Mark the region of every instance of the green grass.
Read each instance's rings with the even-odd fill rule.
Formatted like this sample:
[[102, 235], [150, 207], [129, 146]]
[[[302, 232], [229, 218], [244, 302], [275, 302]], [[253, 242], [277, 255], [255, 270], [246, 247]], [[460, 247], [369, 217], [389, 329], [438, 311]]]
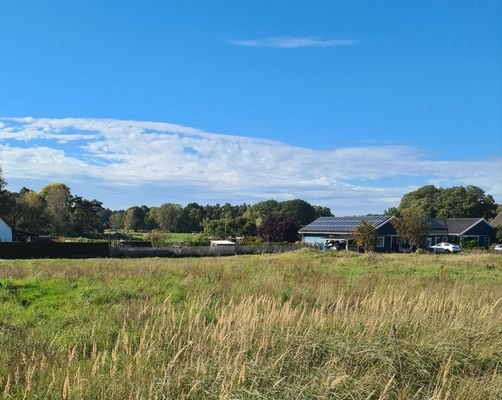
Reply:
[[9, 398], [125, 399], [200, 398], [258, 399], [501, 399], [502, 393], [502, 257], [493, 254], [449, 255], [366, 255], [304, 251], [279, 255], [186, 259], [160, 259], [28, 260], [0, 261], [0, 397]]
[[[163, 244], [168, 245], [173, 244], [186, 243], [199, 238], [201, 234], [181, 233], [176, 233], [162, 233], [163, 239]], [[130, 236], [131, 240], [143, 240], [148, 241], [148, 236], [149, 232], [135, 232], [124, 230], [112, 230], [109, 232], [119, 232]], [[105, 230], [105, 235], [107, 232]]]

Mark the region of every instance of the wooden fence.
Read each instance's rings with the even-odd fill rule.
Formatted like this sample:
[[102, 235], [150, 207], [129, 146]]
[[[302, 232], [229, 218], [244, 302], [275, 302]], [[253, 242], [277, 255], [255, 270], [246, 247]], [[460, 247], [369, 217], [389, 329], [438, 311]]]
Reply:
[[276, 245], [271, 244], [267, 245], [251, 245], [219, 246], [215, 247], [207, 246], [170, 246], [158, 248], [124, 247], [110, 247], [110, 257], [134, 258], [151, 257], [195, 257], [218, 256], [224, 256], [244, 254], [256, 254], [279, 253], [297, 250], [301, 248], [301, 245]]

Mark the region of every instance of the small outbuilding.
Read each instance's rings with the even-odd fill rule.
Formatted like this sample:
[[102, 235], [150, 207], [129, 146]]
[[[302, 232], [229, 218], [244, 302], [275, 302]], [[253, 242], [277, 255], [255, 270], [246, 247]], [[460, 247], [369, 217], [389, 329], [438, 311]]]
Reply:
[[39, 236], [38, 234], [24, 230], [23, 230], [16, 228], [12, 229], [13, 235], [13, 241], [16, 242], [38, 242]]
[[229, 247], [237, 245], [235, 243], [228, 240], [211, 240], [210, 242], [210, 246], [213, 247]]

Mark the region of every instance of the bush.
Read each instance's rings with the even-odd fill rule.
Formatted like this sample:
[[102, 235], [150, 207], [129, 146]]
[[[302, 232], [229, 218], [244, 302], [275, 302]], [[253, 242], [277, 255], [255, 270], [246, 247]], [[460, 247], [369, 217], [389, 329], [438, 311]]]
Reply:
[[463, 250], [470, 250], [479, 248], [479, 246], [476, 240], [464, 238], [461, 238], [461, 245]]
[[160, 231], [156, 230], [153, 230], [146, 235], [147, 240], [151, 242], [152, 247], [159, 247], [163, 244], [165, 240], [164, 236]]

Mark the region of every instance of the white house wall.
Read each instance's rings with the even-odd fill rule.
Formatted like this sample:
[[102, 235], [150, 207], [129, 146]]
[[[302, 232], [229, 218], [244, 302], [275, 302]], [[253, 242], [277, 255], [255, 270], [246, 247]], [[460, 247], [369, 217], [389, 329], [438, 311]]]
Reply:
[[3, 242], [12, 242], [12, 230], [9, 225], [7, 225], [0, 217], [0, 241]]
[[304, 243], [310, 245], [323, 244], [328, 237], [327, 235], [325, 236], [312, 236], [304, 235], [303, 238]]

